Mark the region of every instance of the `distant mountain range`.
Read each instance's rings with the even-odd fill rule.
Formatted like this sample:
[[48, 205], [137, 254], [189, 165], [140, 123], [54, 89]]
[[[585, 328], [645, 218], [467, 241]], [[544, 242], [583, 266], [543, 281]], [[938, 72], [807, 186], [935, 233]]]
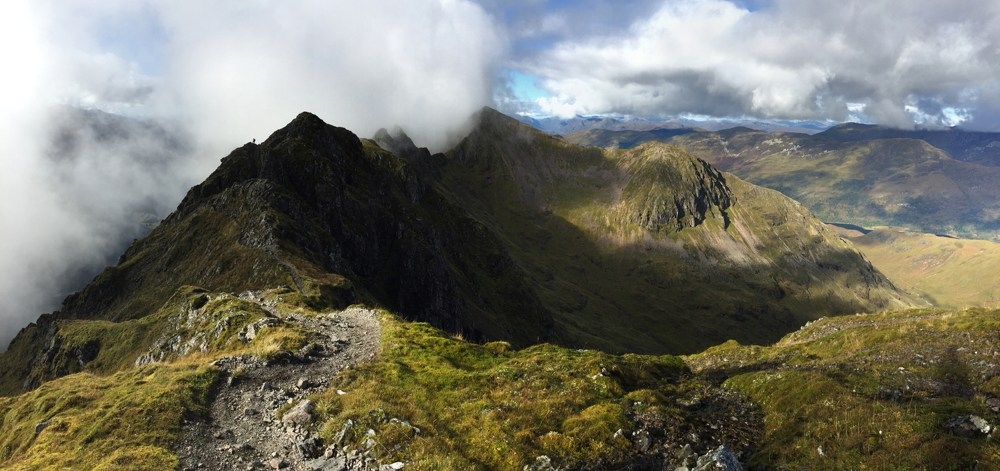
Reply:
[[623, 131], [651, 131], [674, 130], [687, 132], [696, 131], [717, 131], [741, 126], [763, 131], [780, 132], [797, 132], [811, 134], [825, 130], [830, 127], [830, 123], [815, 121], [776, 120], [772, 121], [728, 119], [710, 119], [670, 118], [666, 119], [604, 116], [577, 116], [572, 118], [542, 117], [536, 118], [524, 115], [517, 115], [516, 119], [537, 129], [553, 135], [565, 135], [588, 130]]
[[1000, 134], [961, 131], [957, 129], [933, 131], [921, 130], [909, 131], [859, 124], [843, 124], [813, 135], [797, 133], [771, 133], [745, 128], [735, 128], [717, 132], [643, 131], [588, 130], [568, 135], [568, 141], [583, 145], [626, 148], [653, 141], [676, 145], [717, 166], [759, 185], [778, 190], [806, 205], [824, 220], [851, 223], [864, 226], [887, 225], [908, 227], [919, 231], [988, 239], [1000, 237], [1000, 163]]

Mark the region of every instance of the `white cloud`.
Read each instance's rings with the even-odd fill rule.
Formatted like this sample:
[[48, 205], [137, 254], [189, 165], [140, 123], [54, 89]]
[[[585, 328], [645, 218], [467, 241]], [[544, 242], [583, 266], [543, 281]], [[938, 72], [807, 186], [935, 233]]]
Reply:
[[520, 66], [542, 78], [551, 96], [542, 101], [547, 110], [564, 114], [587, 113], [672, 114], [688, 113], [775, 118], [845, 119], [857, 112], [856, 104], [864, 104], [864, 114], [883, 124], [907, 126], [918, 120], [925, 123], [951, 123], [956, 116], [945, 115], [944, 109], [967, 110], [957, 115], [968, 123], [996, 129], [998, 124], [980, 118], [995, 115], [997, 81], [1000, 76], [1000, 5], [991, 0], [968, 0], [946, 3], [929, 0], [898, 2], [873, 2], [865, 0], [776, 1], [754, 12], [724, 0], [680, 0], [664, 2], [655, 16], [637, 22], [620, 37], [600, 36], [566, 39], [549, 50], [523, 61]]
[[371, 135], [378, 127], [399, 124], [418, 141], [440, 148], [445, 144], [443, 130], [459, 128], [467, 117], [491, 99], [494, 68], [505, 49], [502, 39], [489, 17], [477, 5], [457, 0], [340, 2], [316, 1], [283, 2], [230, 0], [209, 2], [174, 2], [163, 8], [164, 19], [174, 38], [168, 49], [170, 74], [167, 79], [181, 108], [209, 132], [234, 143], [265, 136], [302, 110], [311, 110], [329, 122], [346, 127], [362, 135]]

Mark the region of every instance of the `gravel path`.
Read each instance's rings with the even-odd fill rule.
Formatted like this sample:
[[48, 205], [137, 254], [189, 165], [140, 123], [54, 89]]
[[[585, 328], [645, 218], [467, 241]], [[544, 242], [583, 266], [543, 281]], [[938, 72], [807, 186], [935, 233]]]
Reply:
[[[331, 378], [343, 369], [369, 361], [378, 354], [380, 331], [375, 311], [353, 307], [343, 311], [314, 317], [296, 316], [281, 316], [285, 322], [296, 324], [308, 332], [311, 343], [295, 355], [266, 362], [248, 357], [226, 357], [214, 363], [224, 371], [223, 382], [212, 404], [209, 419], [187, 423], [175, 449], [180, 459], [180, 470], [276, 469], [299, 470], [328, 469], [366, 469], [363, 460], [356, 456], [335, 456], [335, 447], [324, 448], [318, 437], [312, 436], [303, 426], [311, 416], [311, 404], [305, 397], [326, 389]], [[283, 422], [276, 419], [278, 409], [290, 406], [303, 420], [290, 420], [291, 412], [285, 414]]]

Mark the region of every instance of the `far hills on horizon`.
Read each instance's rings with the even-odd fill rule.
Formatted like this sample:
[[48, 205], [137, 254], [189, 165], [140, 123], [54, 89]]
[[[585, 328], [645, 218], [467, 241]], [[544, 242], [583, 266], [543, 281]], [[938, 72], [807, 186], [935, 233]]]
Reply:
[[738, 127], [742, 127], [771, 132], [796, 132], [811, 134], [823, 131], [833, 126], [829, 121], [796, 120], [713, 119], [697, 119], [680, 117], [666, 118], [651, 118], [605, 115], [579, 115], [569, 118], [564, 118], [553, 116], [533, 116], [514, 114], [509, 116], [544, 132], [556, 135], [565, 135], [577, 132], [592, 130], [623, 131], [655, 131], [672, 130], [679, 133], [706, 131], [719, 131]]
[[863, 227], [894, 226], [922, 232], [977, 239], [1000, 240], [1000, 158], [1000, 133], [965, 131], [957, 128], [937, 130], [926, 129], [906, 130], [847, 122], [814, 134], [796, 132], [771, 132], [739, 127], [716, 131], [681, 128], [642, 130], [588, 129], [564, 135], [569, 142], [596, 147], [629, 148], [651, 141], [667, 143], [684, 149], [720, 168], [760, 185], [777, 190], [803, 203], [825, 221], [855, 224]]

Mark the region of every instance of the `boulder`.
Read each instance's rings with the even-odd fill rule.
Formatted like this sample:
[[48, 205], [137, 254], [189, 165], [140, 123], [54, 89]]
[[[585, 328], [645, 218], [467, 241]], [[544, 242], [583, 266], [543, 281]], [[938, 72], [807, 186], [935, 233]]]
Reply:
[[322, 441], [319, 437], [311, 436], [296, 443], [296, 447], [303, 459], [308, 460], [318, 458], [321, 454], [323, 450]]
[[715, 471], [719, 470], [728, 471], [743, 471], [743, 468], [736, 456], [728, 447], [722, 445], [717, 448], [699, 457], [697, 461], [697, 465], [691, 471]]
[[981, 417], [974, 415], [963, 415], [954, 417], [945, 422], [944, 426], [952, 434], [968, 438], [976, 438], [988, 436], [993, 428], [986, 420]]
[[282, 422], [287, 426], [300, 425], [308, 425], [314, 421], [315, 404], [310, 399], [305, 399], [294, 406], [285, 413], [282, 418]]

